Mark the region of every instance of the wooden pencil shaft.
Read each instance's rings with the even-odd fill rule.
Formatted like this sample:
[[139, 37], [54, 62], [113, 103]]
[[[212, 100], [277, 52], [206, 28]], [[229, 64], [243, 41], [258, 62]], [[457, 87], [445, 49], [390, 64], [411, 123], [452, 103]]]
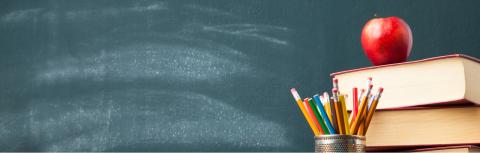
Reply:
[[304, 117], [309, 125], [309, 126], [314, 134], [315, 136], [320, 135], [319, 131], [318, 130], [314, 124], [309, 116], [307, 111], [306, 111], [302, 101], [301, 100], [297, 100], [297, 104], [301, 111], [304, 116]]
[[350, 129], [348, 117], [348, 113], [346, 107], [345, 95], [340, 95], [339, 98], [342, 112], [344, 128], [345, 134], [350, 134], [349, 127]]
[[376, 110], [376, 108], [378, 104], [381, 97], [381, 94], [383, 90], [382, 88], [382, 91], [379, 91], [375, 97], [375, 98], [372, 103], [371, 106], [369, 113], [367, 115], [366, 119], [365, 132], [364, 131], [365, 135], [367, 131], [374, 114]]
[[376, 107], [378, 103], [377, 99], [376, 101], [375, 99], [372, 103], [372, 105], [370, 109], [371, 109], [368, 113], [366, 118], [365, 125], [365, 135], [367, 131], [370, 123], [373, 117], [373, 115], [375, 112]]
[[335, 104], [333, 99], [328, 100], [330, 101], [330, 107], [331, 115], [333, 126], [335, 130], [336, 131], [338, 132], [336, 133], [340, 133], [338, 126], [337, 118], [336, 113]]
[[317, 107], [314, 102], [313, 99], [309, 99], [308, 101], [309, 107], [313, 113], [315, 115], [313, 116], [317, 127], [319, 128], [319, 132], [322, 134], [328, 134], [328, 130], [326, 128], [325, 123], [320, 115], [319, 111], [318, 111]]
[[343, 121], [343, 112], [340, 111], [342, 111], [340, 102], [339, 102], [335, 100], [334, 99], [335, 107], [336, 116], [337, 120], [336, 121], [338, 125], [339, 133], [341, 134], [345, 134], [345, 129], [344, 129], [345, 127]]
[[355, 134], [357, 134], [359, 126], [360, 126], [361, 122], [361, 121], [363, 118], [363, 114], [366, 108], [366, 105], [368, 98], [366, 95], [365, 97], [363, 97], [360, 105], [358, 114], [357, 116], [354, 120], [350, 128], [350, 133]]

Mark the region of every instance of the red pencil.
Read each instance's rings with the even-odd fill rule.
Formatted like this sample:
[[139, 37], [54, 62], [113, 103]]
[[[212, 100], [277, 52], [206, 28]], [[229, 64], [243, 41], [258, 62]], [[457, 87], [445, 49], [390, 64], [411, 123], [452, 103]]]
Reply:
[[352, 108], [353, 112], [353, 118], [355, 118], [357, 116], [358, 112], [358, 91], [357, 87], [354, 87], [353, 89], [353, 93], [352, 97], [353, 101], [353, 110]]
[[309, 98], [305, 98], [303, 102], [305, 106], [307, 111], [314, 123], [316, 127], [320, 133], [320, 135], [323, 135], [324, 133], [323, 128], [322, 130], [321, 126], [318, 121], [319, 121], [316, 117], [314, 113], [312, 108], [310, 107], [309, 102]]

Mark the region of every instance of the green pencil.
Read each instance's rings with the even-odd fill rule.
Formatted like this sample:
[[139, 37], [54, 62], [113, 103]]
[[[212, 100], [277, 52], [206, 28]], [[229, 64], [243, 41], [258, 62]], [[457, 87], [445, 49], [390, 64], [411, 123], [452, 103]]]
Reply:
[[[324, 134], [330, 134], [325, 124], [324, 120], [321, 116], [315, 103], [313, 99], [309, 99], [309, 104], [313, 111], [321, 127], [324, 132]], [[321, 107], [323, 107], [322, 105]]]

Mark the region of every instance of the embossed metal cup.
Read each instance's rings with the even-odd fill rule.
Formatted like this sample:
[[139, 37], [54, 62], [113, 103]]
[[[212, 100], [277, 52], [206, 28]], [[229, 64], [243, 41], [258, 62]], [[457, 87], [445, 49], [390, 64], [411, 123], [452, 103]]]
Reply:
[[319, 136], [315, 136], [315, 151], [316, 153], [329, 152], [365, 152], [366, 150], [366, 140], [364, 136], [350, 135], [323, 135]]

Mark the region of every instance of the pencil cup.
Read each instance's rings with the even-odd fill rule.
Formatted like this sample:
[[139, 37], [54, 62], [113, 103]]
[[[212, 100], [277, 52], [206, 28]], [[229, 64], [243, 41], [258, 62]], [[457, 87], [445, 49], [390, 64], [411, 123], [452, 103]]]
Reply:
[[365, 152], [366, 148], [365, 138], [364, 136], [350, 135], [323, 135], [319, 136], [315, 136], [315, 151], [316, 153], [329, 152]]

